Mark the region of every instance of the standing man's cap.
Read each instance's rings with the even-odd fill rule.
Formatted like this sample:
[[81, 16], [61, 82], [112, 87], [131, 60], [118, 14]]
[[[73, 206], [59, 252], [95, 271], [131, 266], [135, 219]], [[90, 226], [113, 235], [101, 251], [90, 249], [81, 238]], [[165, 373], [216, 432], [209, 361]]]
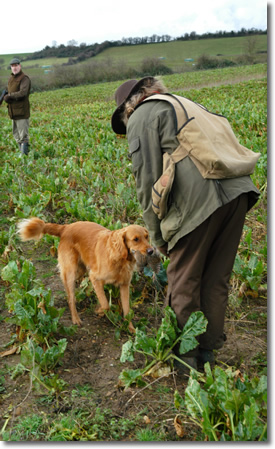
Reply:
[[20, 64], [21, 62], [18, 58], [14, 58], [10, 61], [10, 65], [15, 64]]

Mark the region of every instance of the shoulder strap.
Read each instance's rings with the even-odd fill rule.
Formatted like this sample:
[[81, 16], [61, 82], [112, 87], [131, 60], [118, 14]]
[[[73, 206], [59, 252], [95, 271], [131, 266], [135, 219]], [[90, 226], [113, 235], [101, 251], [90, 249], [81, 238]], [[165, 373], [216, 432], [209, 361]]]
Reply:
[[189, 117], [187, 111], [183, 104], [183, 97], [176, 96], [169, 93], [164, 93], [166, 94], [158, 94], [150, 95], [152, 96], [146, 98], [143, 102], [153, 100], [160, 100], [169, 102], [173, 107], [173, 111], [174, 109], [176, 123], [175, 124], [176, 130], [176, 134], [189, 119]]
[[[155, 94], [142, 101], [156, 100], [160, 100], [169, 102], [173, 107], [175, 115], [175, 122], [176, 134], [177, 134], [189, 118], [186, 108], [185, 108], [181, 99], [182, 97], [178, 97], [168, 93], [166, 94]], [[169, 160], [172, 159], [174, 163], [178, 163], [181, 160], [188, 156], [188, 152], [181, 144], [170, 154], [165, 152], [163, 157], [164, 161], [164, 165], [163, 166], [165, 170], [169, 164]]]

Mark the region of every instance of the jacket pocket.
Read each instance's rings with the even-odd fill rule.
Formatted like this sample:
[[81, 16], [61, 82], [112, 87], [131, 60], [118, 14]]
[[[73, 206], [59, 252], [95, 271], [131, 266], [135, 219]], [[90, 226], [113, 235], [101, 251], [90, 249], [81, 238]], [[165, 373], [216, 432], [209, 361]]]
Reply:
[[168, 168], [165, 168], [161, 176], [154, 184], [152, 188], [152, 208], [153, 210], [160, 220], [166, 216], [168, 208], [169, 200], [169, 196], [173, 185], [175, 174], [175, 163], [166, 152], [164, 156], [163, 166]]
[[162, 234], [163, 239], [167, 242], [169, 242], [178, 231], [180, 229], [183, 219], [182, 213], [175, 203], [173, 203], [169, 209], [167, 215], [163, 219], [161, 222], [160, 226]]
[[132, 162], [134, 172], [135, 171], [141, 166], [143, 161], [142, 156], [142, 154], [140, 148], [140, 141], [139, 137], [134, 137], [129, 144], [129, 157], [130, 155]]
[[15, 117], [19, 116], [20, 118], [21, 116], [23, 117], [25, 113], [24, 106], [24, 104], [19, 102], [20, 103], [15, 103], [11, 104], [12, 116]]

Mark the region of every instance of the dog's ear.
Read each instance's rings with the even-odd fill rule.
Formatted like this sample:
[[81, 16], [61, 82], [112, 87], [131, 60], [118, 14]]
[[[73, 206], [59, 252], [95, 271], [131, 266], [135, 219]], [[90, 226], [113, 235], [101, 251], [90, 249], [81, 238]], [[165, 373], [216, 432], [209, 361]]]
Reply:
[[125, 229], [121, 229], [113, 232], [112, 241], [113, 259], [117, 259], [121, 258], [123, 259], [127, 259], [128, 255], [128, 249], [126, 245], [125, 236]]

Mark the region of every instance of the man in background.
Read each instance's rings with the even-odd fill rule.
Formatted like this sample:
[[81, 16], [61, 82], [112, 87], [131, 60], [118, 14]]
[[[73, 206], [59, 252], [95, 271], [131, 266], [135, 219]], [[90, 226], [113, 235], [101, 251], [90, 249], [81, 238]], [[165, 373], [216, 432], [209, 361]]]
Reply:
[[8, 104], [8, 113], [13, 122], [13, 135], [19, 146], [19, 149], [22, 153], [27, 155], [29, 151], [29, 128], [30, 108], [29, 97], [31, 86], [31, 82], [28, 76], [22, 71], [21, 62], [18, 58], [13, 58], [10, 63], [11, 71], [11, 75], [8, 81], [7, 93], [4, 97], [5, 102]]

